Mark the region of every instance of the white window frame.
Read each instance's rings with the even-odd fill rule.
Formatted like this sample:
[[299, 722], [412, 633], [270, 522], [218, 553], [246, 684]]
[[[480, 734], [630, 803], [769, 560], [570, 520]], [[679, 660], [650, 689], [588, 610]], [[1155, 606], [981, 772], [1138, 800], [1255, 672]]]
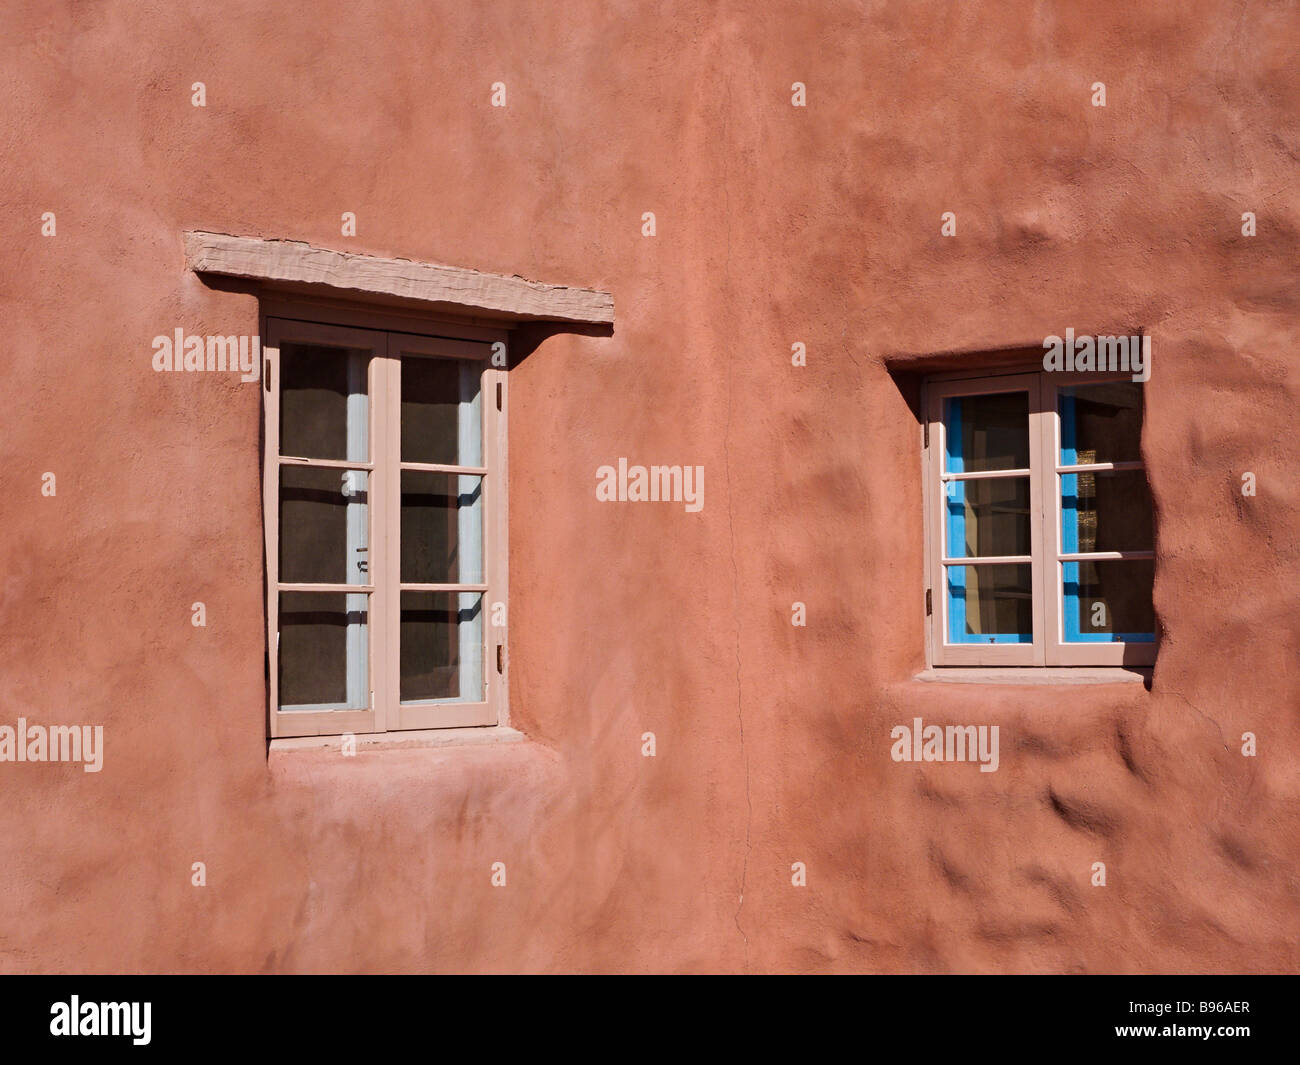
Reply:
[[[506, 425], [507, 373], [492, 364], [494, 346], [506, 342], [505, 331], [406, 321], [399, 317], [374, 315], [376, 328], [353, 324], [367, 316], [353, 312], [337, 316], [348, 324], [266, 315], [263, 326], [263, 494], [265, 547], [269, 733], [272, 738], [401, 732], [412, 730], [506, 725], [508, 715], [507, 628], [492, 624], [499, 613], [508, 618], [507, 469]], [[279, 581], [279, 473], [282, 465], [365, 470], [368, 477], [369, 583], [362, 585], [287, 585]], [[284, 591], [329, 592], [368, 596], [367, 705], [364, 709], [282, 709], [279, 705], [278, 622], [279, 594]], [[279, 454], [280, 347], [287, 342], [368, 349], [369, 454], [366, 461], [310, 459]], [[415, 585], [399, 582], [400, 474], [402, 468], [483, 478], [483, 572], [480, 584]], [[400, 697], [399, 596], [402, 590], [481, 594], [483, 698], [477, 701], [401, 702]], [[401, 463], [400, 459], [400, 380], [402, 356], [475, 360], [481, 367], [482, 467]]]
[[[1049, 373], [1039, 369], [997, 372], [937, 374], [926, 379], [922, 389], [923, 431], [923, 483], [926, 571], [926, 627], [929, 663], [934, 666], [1151, 666], [1155, 661], [1160, 637], [1158, 616], [1154, 641], [1073, 642], [1065, 640], [1063, 567], [1067, 562], [1155, 559], [1155, 550], [1063, 554], [1061, 547], [1062, 517], [1060, 475], [1094, 471], [1146, 469], [1144, 460], [1064, 466], [1060, 461], [1059, 389], [1075, 386], [1131, 379], [1129, 375], [1112, 373]], [[998, 559], [978, 558], [979, 564], [1030, 564], [1031, 572], [1033, 635], [1030, 643], [949, 643], [947, 568], [976, 560], [943, 555], [947, 535], [944, 502], [947, 482], [988, 476], [1002, 478], [1019, 474], [1029, 478], [1031, 554]], [[949, 397], [1007, 392], [1026, 391], [1029, 402], [1030, 465], [1028, 470], [957, 474], [943, 471], [946, 450], [943, 402]]]

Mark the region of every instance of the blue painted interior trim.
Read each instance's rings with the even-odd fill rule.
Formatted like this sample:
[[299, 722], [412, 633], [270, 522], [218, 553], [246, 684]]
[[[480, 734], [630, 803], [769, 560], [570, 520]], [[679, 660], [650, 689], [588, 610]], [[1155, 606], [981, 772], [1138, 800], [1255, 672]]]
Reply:
[[[966, 599], [966, 572], [964, 567], [946, 567], [949, 630], [948, 642], [952, 644], [1001, 644], [1032, 643], [1032, 633], [976, 634], [967, 632]], [[947, 544], [949, 557], [966, 557], [965, 532], [965, 481], [943, 482], [947, 509]], [[962, 426], [959, 396], [944, 399], [944, 414], [946, 449], [946, 472], [964, 473], [964, 460], [961, 450]]]

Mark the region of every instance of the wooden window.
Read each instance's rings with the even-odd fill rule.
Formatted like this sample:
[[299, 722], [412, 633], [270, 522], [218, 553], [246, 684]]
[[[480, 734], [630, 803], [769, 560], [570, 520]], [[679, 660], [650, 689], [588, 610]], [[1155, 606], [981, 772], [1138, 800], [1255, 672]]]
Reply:
[[949, 375], [928, 381], [926, 391], [925, 473], [928, 589], [926, 597], [932, 665], [1046, 666], [1149, 665], [1155, 660], [1156, 628], [1153, 608], [1154, 540], [1152, 505], [1140, 448], [1144, 386], [1123, 375], [1031, 373], [974, 378]]
[[268, 318], [266, 327], [264, 499], [269, 647], [270, 731], [272, 738], [504, 724], [505, 716], [504, 628], [491, 624], [506, 604], [504, 397], [506, 374], [491, 367], [491, 343]]

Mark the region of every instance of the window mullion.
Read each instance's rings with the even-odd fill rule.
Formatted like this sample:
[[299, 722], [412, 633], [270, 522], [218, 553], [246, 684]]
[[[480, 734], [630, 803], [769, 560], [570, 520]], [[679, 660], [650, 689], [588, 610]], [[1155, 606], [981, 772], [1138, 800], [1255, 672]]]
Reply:
[[1036, 568], [1036, 601], [1041, 604], [1039, 615], [1043, 621], [1041, 663], [1051, 666], [1063, 664], [1059, 636], [1060, 630], [1059, 567], [1057, 546], [1059, 542], [1059, 479], [1056, 472], [1058, 461], [1057, 432], [1057, 385], [1047, 374], [1039, 374], [1039, 446], [1037, 450], [1040, 466], [1038, 475], [1040, 535], [1034, 540], [1039, 560]]
[[375, 692], [378, 729], [391, 732], [398, 724], [397, 688], [400, 665], [400, 595], [397, 588], [399, 562], [400, 504], [399, 439], [400, 427], [400, 360], [392, 354], [392, 338], [385, 333], [382, 357], [378, 359], [377, 405], [381, 408], [373, 438], [376, 450], [375, 459], [381, 482], [381, 495], [377, 536], [380, 573], [376, 575], [376, 612], [382, 619], [376, 653], [377, 669]]

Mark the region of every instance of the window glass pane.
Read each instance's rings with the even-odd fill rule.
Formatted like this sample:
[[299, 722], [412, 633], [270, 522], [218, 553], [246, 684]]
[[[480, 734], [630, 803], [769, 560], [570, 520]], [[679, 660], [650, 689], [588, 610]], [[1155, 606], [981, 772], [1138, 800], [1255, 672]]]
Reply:
[[1029, 401], [1027, 391], [949, 397], [943, 402], [947, 456], [946, 472], [978, 472], [1002, 469], [1028, 469], [1030, 464], [1029, 425]]
[[279, 594], [278, 667], [280, 709], [313, 710], [369, 708], [369, 695], [367, 661], [368, 643], [368, 593], [323, 593], [285, 592]]
[[1154, 614], [1152, 602], [1154, 564], [1152, 560], [1063, 563], [1064, 637], [1067, 642], [1151, 642], [1154, 638]]
[[368, 475], [366, 471], [294, 466], [280, 466], [279, 583], [317, 583], [368, 584]]
[[363, 462], [369, 459], [367, 382], [370, 354], [368, 350], [331, 347], [285, 342], [281, 348], [280, 455]]
[[969, 557], [1011, 555], [1027, 555], [1031, 553], [1030, 525], [1029, 482], [1028, 477], [946, 482], [948, 517], [948, 549], [950, 557]]
[[949, 643], [1032, 643], [1033, 627], [1031, 566], [1027, 564], [947, 566]]
[[483, 577], [482, 478], [478, 476], [403, 470], [401, 476], [400, 581], [407, 583], [481, 583]]
[[478, 702], [483, 700], [482, 642], [483, 638], [482, 595], [478, 593], [438, 593], [402, 591], [400, 608], [400, 698], [402, 702], [461, 701]]
[[1098, 471], [1061, 476], [1062, 504], [1062, 551], [1066, 553], [1126, 550], [1152, 550], [1154, 545], [1152, 503], [1144, 470], [1129, 471]]
[[1061, 388], [1058, 392], [1061, 440], [1061, 465], [1133, 461], [1141, 461], [1140, 441], [1143, 412], [1143, 394], [1141, 382], [1121, 381]]
[[469, 466], [482, 466], [480, 380], [483, 365], [475, 361], [409, 356], [401, 358], [401, 461]]

